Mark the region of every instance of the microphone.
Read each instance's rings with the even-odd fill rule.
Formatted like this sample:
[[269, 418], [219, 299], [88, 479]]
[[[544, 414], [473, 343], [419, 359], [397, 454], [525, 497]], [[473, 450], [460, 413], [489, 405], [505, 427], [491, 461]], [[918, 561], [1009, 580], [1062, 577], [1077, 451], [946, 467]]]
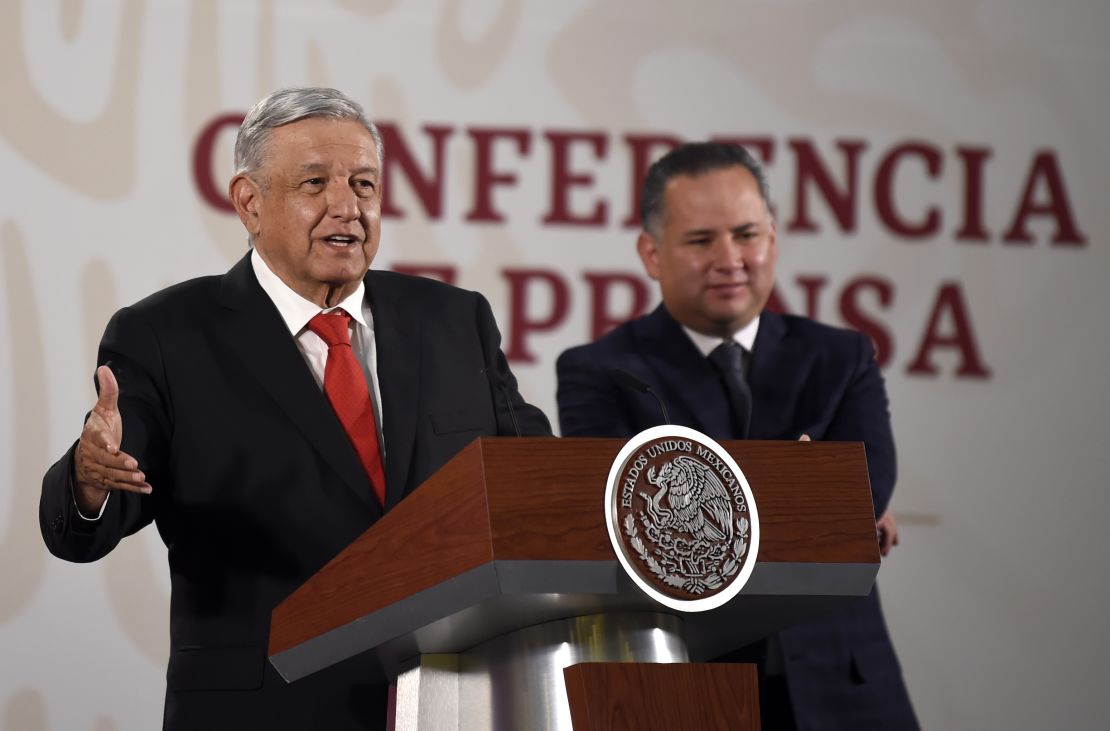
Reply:
[[613, 368], [609, 369], [609, 374], [623, 386], [638, 392], [651, 395], [655, 400], [662, 414], [664, 424], [670, 424], [671, 422], [663, 400], [655, 391], [651, 386], [623, 368]]
[[488, 368], [482, 368], [481, 371], [486, 377], [489, 384], [497, 389], [504, 398], [510, 417], [511, 421], [517, 437], [523, 437], [512, 401], [510, 393], [505, 381], [496, 370]]
[[510, 416], [517, 437], [522, 437], [522, 433], [518, 421], [509, 391], [504, 381], [499, 380], [498, 385], [504, 397]]

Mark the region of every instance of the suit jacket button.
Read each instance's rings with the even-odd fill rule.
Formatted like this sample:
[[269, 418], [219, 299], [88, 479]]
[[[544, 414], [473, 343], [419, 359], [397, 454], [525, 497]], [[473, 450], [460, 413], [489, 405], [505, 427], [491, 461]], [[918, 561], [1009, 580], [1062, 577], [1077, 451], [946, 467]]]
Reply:
[[55, 532], [58, 533], [62, 532], [64, 525], [64, 521], [63, 517], [59, 512], [54, 518], [52, 522], [52, 527]]

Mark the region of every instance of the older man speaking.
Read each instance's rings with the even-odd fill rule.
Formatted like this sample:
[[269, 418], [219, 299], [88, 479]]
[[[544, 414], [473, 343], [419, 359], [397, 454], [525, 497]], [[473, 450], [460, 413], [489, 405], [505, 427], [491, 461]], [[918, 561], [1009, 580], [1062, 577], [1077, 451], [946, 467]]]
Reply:
[[304, 88], [276, 91], [253, 107], [239, 130], [229, 196], [254, 246], [229, 272], [174, 285], [116, 313], [101, 339], [96, 375], [99, 396], [78, 441], [45, 475], [40, 505], [41, 532], [52, 554], [71, 561], [93, 561], [109, 553], [121, 539], [154, 521], [167, 547], [172, 589], [165, 725], [169, 729], [316, 728], [383, 728], [386, 689], [359, 657], [296, 683], [286, 684], [265, 659], [272, 608], [477, 435], [514, 434], [513, 413], [525, 434], [551, 434], [547, 418], [521, 398], [500, 347], [500, 336], [485, 298], [430, 280], [369, 270], [379, 245], [383, 153], [380, 135], [358, 104], [333, 89]]

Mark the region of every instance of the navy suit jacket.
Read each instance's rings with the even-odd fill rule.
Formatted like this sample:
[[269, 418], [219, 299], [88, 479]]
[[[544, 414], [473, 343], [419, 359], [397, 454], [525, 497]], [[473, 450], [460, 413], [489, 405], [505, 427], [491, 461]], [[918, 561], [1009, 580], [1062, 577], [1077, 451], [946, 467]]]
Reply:
[[[890, 500], [896, 476], [895, 451], [885, 386], [870, 340], [860, 333], [828, 327], [805, 318], [763, 312], [746, 375], [753, 396], [749, 438], [797, 440], [803, 433], [815, 440], [862, 441], [865, 446], [876, 515], [882, 515]], [[735, 439], [728, 398], [720, 375], [661, 304], [653, 313], [618, 327], [594, 343], [566, 350], [557, 361], [559, 417], [563, 436], [628, 437], [665, 421], [654, 397], [622, 385], [610, 372], [621, 367], [652, 387], [665, 404], [672, 423], [696, 429], [716, 439]], [[881, 612], [877, 590], [871, 596], [832, 616], [779, 632], [785, 672], [799, 729], [913, 729], [916, 722]], [[738, 654], [736, 658], [763, 663], [764, 643]]]
[[[40, 505], [40, 526], [50, 552], [70, 561], [93, 561], [110, 552], [121, 539], [153, 521], [167, 547], [172, 590], [166, 728], [381, 728], [385, 722], [385, 693], [380, 672], [361, 657], [287, 686], [265, 659], [272, 608], [371, 525], [383, 514], [358, 457], [273, 303], [258, 284], [247, 256], [225, 275], [201, 278], [171, 287], [115, 314], [103, 335], [97, 362], [109, 363], [119, 382], [124, 451], [136, 457], [154, 491], [150, 496], [114, 492], [101, 519], [89, 523], [76, 514], [72, 498], [73, 448], [45, 474]], [[477, 436], [516, 433], [504, 398], [511, 397], [524, 434], [549, 435], [551, 428], [541, 411], [523, 402], [500, 348], [500, 336], [488, 305], [482, 296], [426, 279], [374, 271], [366, 274], [366, 295], [373, 315], [383, 419], [387, 511]]]

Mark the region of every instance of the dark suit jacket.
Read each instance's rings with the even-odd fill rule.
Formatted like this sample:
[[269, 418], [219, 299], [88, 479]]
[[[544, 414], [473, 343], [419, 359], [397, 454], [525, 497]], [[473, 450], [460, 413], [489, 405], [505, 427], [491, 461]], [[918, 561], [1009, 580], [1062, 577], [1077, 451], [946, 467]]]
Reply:
[[[283, 684], [264, 657], [272, 608], [383, 514], [354, 450], [246, 256], [224, 276], [199, 278], [164, 290], [114, 315], [103, 337], [97, 362], [110, 364], [119, 382], [124, 451], [136, 457], [154, 491], [150, 496], [113, 493], [100, 520], [90, 523], [77, 516], [71, 495], [73, 448], [46, 473], [40, 504], [40, 526], [50, 552], [69, 561], [93, 561], [109, 553], [121, 539], [153, 521], [167, 547], [172, 587], [166, 725], [171, 728], [271, 728], [376, 728], [384, 725], [385, 698], [381, 675], [359, 658], [291, 685]], [[479, 295], [429, 280], [371, 271], [364, 282], [374, 321], [382, 405], [387, 511], [478, 435], [516, 434], [504, 399], [510, 393], [523, 432], [550, 435], [545, 415], [521, 399], [500, 347], [500, 337], [487, 302]]]
[[[889, 503], [895, 480], [895, 452], [884, 383], [869, 340], [859, 333], [835, 329], [804, 318], [763, 312], [747, 372], [753, 402], [750, 435], [752, 439], [797, 439], [803, 432], [815, 440], [864, 441], [876, 515], [881, 515]], [[734, 438], [728, 398], [718, 373], [661, 304], [653, 313], [619, 327], [596, 342], [565, 351], [557, 362], [559, 415], [563, 436], [628, 437], [664, 421], [655, 399], [618, 383], [609, 370], [621, 367], [651, 386], [665, 403], [672, 423], [692, 427], [716, 439]], [[897, 660], [883, 620], [877, 591], [866, 599], [831, 617], [780, 632], [786, 674], [798, 727], [816, 729], [917, 728]], [[762, 663], [762, 645], [737, 656]]]

